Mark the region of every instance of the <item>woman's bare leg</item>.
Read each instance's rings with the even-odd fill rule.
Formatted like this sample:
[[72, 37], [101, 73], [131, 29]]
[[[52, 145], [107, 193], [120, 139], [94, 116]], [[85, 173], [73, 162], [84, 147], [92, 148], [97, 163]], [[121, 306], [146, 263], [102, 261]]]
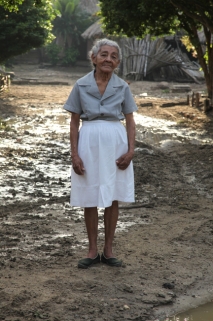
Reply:
[[118, 201], [113, 201], [112, 205], [109, 207], [105, 208], [104, 215], [105, 234], [105, 238], [104, 255], [107, 258], [113, 257], [112, 247], [114, 236], [118, 218], [119, 213], [118, 206]]
[[92, 207], [90, 208], [85, 208], [84, 211], [85, 222], [88, 236], [89, 244], [89, 248], [87, 257], [92, 259], [96, 257], [98, 252], [97, 245], [98, 227], [98, 214], [97, 207]]

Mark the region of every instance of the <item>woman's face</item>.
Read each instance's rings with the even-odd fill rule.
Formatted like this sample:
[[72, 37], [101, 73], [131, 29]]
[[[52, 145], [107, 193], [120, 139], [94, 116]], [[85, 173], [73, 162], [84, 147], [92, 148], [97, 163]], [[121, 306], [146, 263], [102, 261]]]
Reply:
[[118, 49], [115, 47], [105, 45], [101, 47], [96, 57], [95, 58], [92, 54], [92, 58], [93, 64], [97, 65], [96, 66], [96, 71], [100, 71], [106, 73], [112, 73], [118, 66], [120, 62], [119, 57]]

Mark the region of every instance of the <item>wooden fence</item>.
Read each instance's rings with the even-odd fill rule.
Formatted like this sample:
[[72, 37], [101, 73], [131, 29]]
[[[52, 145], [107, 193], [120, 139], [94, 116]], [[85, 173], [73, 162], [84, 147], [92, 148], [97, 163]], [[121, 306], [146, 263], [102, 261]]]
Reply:
[[184, 78], [197, 83], [204, 79], [203, 73], [200, 71], [200, 67], [197, 63], [190, 61], [187, 55], [180, 50], [167, 45], [163, 38], [158, 38], [155, 40], [151, 39], [150, 35], [147, 35], [144, 39], [130, 38], [125, 38], [121, 39], [120, 43], [122, 50], [123, 57], [122, 72], [122, 76], [126, 77], [130, 77], [135, 80], [142, 80], [151, 75], [153, 79], [159, 81], [160, 77], [157, 78], [157, 74], [160, 70], [161, 76], [165, 74], [167, 79], [176, 79], [181, 81]]

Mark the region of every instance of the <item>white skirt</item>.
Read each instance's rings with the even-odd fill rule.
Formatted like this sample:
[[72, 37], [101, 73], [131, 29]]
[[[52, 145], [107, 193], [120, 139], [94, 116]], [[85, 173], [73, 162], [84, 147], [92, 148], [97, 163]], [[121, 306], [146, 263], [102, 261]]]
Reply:
[[128, 145], [126, 129], [119, 121], [111, 121], [95, 120], [93, 121], [84, 121], [79, 133], [78, 150], [79, 155], [83, 162], [85, 170], [84, 175], [77, 175], [72, 168], [71, 173], [71, 195], [70, 202], [71, 206], [84, 207], [98, 207], [105, 208], [111, 206], [114, 200], [125, 202], [134, 202], [134, 179], [133, 166], [132, 161], [126, 170], [117, 169], [116, 160], [128, 151]]

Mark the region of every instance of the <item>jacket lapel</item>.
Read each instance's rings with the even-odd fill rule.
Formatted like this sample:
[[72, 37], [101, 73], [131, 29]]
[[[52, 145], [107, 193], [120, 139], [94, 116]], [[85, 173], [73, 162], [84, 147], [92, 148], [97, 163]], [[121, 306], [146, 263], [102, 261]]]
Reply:
[[116, 92], [115, 88], [112, 86], [111, 78], [108, 84], [102, 97], [102, 100], [106, 99], [111, 96], [113, 96]]
[[87, 93], [88, 93], [93, 96], [99, 99], [101, 99], [101, 95], [99, 91], [98, 87], [96, 83], [94, 83], [87, 87]]
[[109, 81], [105, 91], [102, 97], [102, 100], [107, 99], [107, 98], [116, 94], [116, 87], [120, 87], [122, 86], [121, 82], [120, 82], [118, 77], [113, 73], [110, 79], [110, 81]]
[[99, 99], [101, 99], [101, 95], [100, 93], [94, 77], [94, 71], [90, 73], [90, 76], [88, 80], [89, 80], [88, 84], [89, 86], [87, 88], [87, 93], [88, 93], [93, 96]]

